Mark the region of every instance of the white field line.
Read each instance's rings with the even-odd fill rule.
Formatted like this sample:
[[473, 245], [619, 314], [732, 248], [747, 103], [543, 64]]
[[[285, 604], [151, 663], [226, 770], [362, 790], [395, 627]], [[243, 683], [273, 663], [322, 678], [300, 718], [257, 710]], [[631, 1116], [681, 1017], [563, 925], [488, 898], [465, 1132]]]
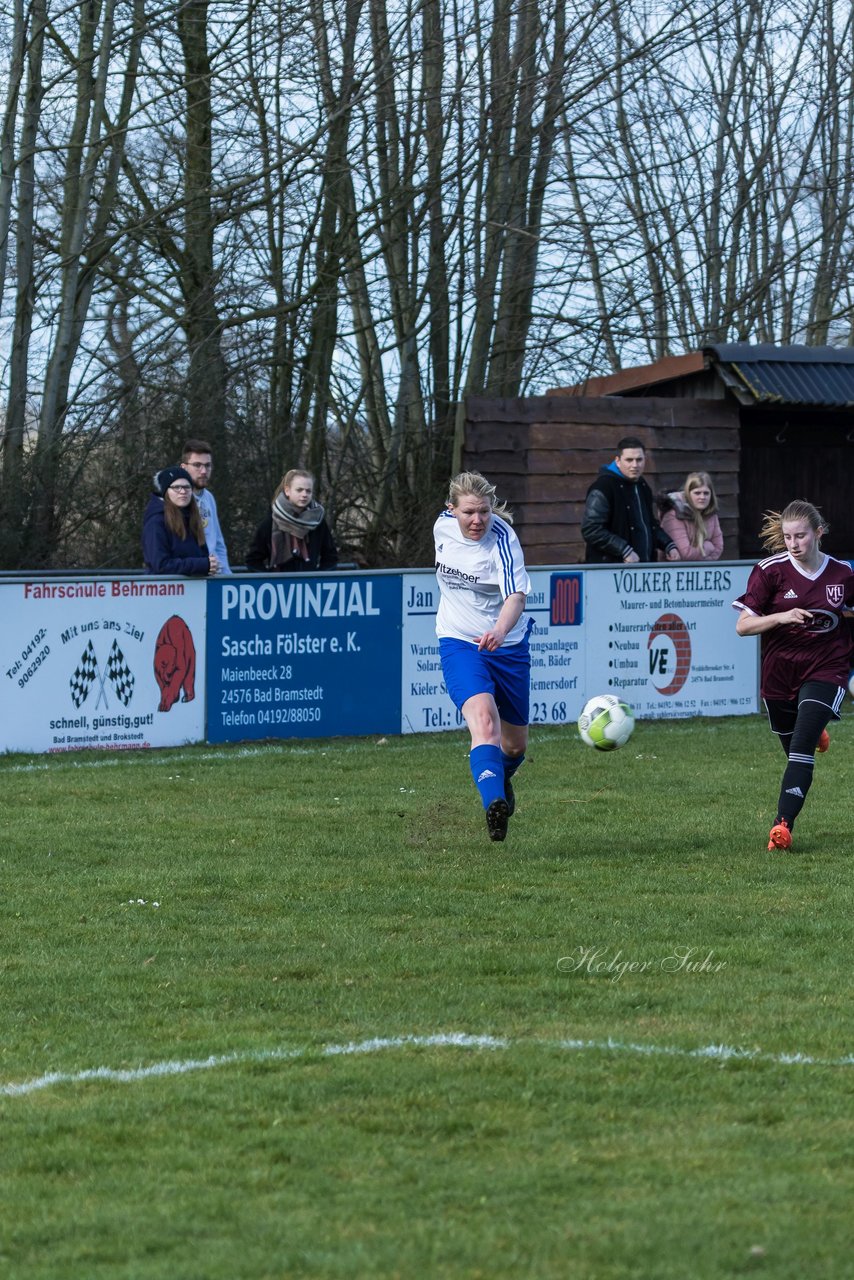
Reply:
[[429, 1036], [407, 1036], [323, 1046], [315, 1049], [276, 1049], [213, 1055], [203, 1059], [189, 1059], [158, 1062], [145, 1067], [126, 1069], [117, 1069], [105, 1067], [93, 1068], [74, 1073], [52, 1072], [26, 1082], [0, 1084], [0, 1096], [21, 1096], [59, 1084], [86, 1082], [92, 1080], [131, 1083], [154, 1078], [185, 1074], [227, 1066], [272, 1061], [290, 1061], [314, 1057], [352, 1056], [412, 1045], [419, 1047], [438, 1047], [495, 1048], [506, 1047], [508, 1042], [488, 1036], [473, 1036], [462, 1033], [448, 1033]]
[[52, 1072], [27, 1081], [0, 1084], [0, 1096], [20, 1097], [58, 1085], [102, 1081], [130, 1083], [242, 1064], [370, 1054], [409, 1047], [483, 1049], [494, 1050], [533, 1046], [556, 1051], [619, 1053], [724, 1062], [738, 1060], [785, 1066], [854, 1067], [854, 1054], [827, 1060], [799, 1052], [777, 1054], [719, 1044], [690, 1049], [614, 1040], [552, 1040], [524, 1038], [516, 1041], [504, 1038], [455, 1032], [380, 1038], [301, 1049], [275, 1049], [210, 1056], [206, 1058], [164, 1061], [133, 1069], [91, 1068], [76, 1072]]

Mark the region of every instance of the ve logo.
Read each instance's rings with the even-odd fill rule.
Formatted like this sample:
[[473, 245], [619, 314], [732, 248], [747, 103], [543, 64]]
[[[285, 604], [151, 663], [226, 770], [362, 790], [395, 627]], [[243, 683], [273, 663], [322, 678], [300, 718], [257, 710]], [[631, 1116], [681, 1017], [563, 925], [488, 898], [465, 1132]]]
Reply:
[[657, 691], [664, 696], [673, 696], [684, 686], [691, 669], [691, 644], [689, 631], [684, 621], [675, 613], [664, 613], [656, 620], [651, 628], [647, 642], [650, 678]]

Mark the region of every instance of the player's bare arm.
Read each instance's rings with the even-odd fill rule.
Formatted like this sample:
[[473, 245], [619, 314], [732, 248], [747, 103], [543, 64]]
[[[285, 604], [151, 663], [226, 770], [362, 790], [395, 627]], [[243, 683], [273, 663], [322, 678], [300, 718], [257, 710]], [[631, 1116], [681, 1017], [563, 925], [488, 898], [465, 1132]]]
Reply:
[[811, 621], [813, 615], [810, 611], [800, 608], [795, 608], [786, 611], [765, 615], [755, 615], [747, 611], [742, 612], [736, 623], [737, 635], [746, 636], [763, 634], [782, 625], [803, 625]]

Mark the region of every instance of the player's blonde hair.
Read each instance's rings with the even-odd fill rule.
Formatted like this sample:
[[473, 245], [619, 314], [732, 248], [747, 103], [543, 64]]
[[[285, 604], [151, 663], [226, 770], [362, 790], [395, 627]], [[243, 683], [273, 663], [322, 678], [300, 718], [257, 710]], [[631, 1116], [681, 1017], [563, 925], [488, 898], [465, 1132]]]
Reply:
[[829, 531], [829, 526], [816, 506], [804, 500], [793, 500], [781, 511], [765, 511], [759, 538], [768, 551], [779, 552], [786, 549], [782, 526], [784, 522], [800, 521], [805, 520], [817, 535], [822, 536]]
[[447, 503], [450, 508], [455, 508], [464, 496], [471, 496], [485, 500], [489, 503], [492, 513], [498, 516], [509, 524], [513, 524], [513, 516], [505, 503], [497, 503], [496, 488], [482, 474], [472, 471], [459, 473], [451, 479]]

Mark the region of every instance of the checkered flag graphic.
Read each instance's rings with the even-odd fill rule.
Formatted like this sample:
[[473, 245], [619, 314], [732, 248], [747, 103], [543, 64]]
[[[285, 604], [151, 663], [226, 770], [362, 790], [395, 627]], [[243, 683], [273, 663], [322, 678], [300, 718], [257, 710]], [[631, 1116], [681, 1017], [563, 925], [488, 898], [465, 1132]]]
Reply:
[[114, 638], [107, 662], [107, 674], [118, 698], [124, 706], [128, 706], [134, 690], [135, 678], [127, 664], [119, 644]]
[[97, 660], [94, 647], [91, 640], [87, 644], [79, 663], [70, 680], [71, 695], [75, 706], [79, 709], [88, 696], [91, 686], [98, 674]]

